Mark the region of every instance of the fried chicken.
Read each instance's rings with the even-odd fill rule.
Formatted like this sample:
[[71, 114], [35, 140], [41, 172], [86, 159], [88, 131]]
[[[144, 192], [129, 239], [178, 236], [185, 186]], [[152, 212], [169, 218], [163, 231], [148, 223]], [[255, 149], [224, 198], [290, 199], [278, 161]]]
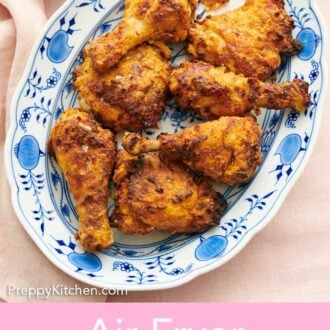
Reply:
[[227, 3], [230, 1], [228, 0], [202, 0], [201, 2], [205, 5], [208, 10], [215, 10]]
[[181, 164], [173, 162], [164, 162], [159, 158], [159, 154], [155, 152], [138, 156], [132, 156], [123, 150], [118, 152], [114, 175], [115, 191], [115, 209], [111, 216], [111, 224], [123, 232], [129, 234], [137, 233], [144, 234], [157, 230], [172, 233], [181, 233], [200, 232], [205, 230], [210, 226], [219, 224], [220, 219], [226, 207], [226, 203], [220, 193], [215, 192], [205, 180], [194, 175]]
[[91, 110], [102, 123], [103, 125], [112, 129], [117, 132], [126, 129], [133, 130], [137, 130], [145, 128], [156, 128], [158, 120], [161, 118], [165, 105], [166, 97], [168, 89], [168, 83], [170, 67], [170, 49], [164, 44], [159, 42], [153, 45], [143, 44], [129, 51], [123, 58], [120, 63], [104, 73], [100, 74], [94, 69], [91, 57], [87, 56], [82, 65], [75, 70], [75, 78], [74, 86], [79, 92], [80, 107], [86, 110]]
[[302, 80], [295, 80], [292, 82], [278, 83], [266, 83], [254, 78], [249, 78], [226, 71], [225, 67], [213, 67], [212, 65], [202, 62], [196, 62], [192, 63], [186, 62], [177, 68], [173, 69], [170, 79], [170, 90], [179, 106], [188, 109], [196, 111], [209, 120], [217, 119], [222, 116], [243, 116], [251, 110], [256, 110], [262, 107], [273, 109], [285, 109], [289, 108], [300, 112], [305, 110], [308, 106], [310, 99], [308, 92], [308, 83]]
[[109, 130], [101, 128], [92, 115], [81, 111], [77, 109], [68, 109], [61, 116], [58, 122], [52, 130], [48, 144], [48, 150], [54, 156], [63, 172], [68, 184], [69, 188], [75, 199], [76, 203], [76, 208], [79, 219], [79, 230], [76, 235], [87, 252], [92, 252], [106, 248], [113, 243], [113, 235], [109, 223], [107, 215], [107, 206], [109, 195], [109, 185], [110, 175], [113, 169], [116, 153], [114, 136]]
[[230, 71], [261, 80], [265, 80], [271, 76], [279, 67], [281, 62], [281, 54], [292, 55], [296, 53], [301, 49], [301, 45], [292, 38], [293, 21], [284, 8], [284, 0], [247, 0], [245, 4], [239, 8], [217, 16], [209, 17], [192, 25], [188, 36], [189, 41], [188, 52], [199, 59], [217, 66], [223, 65]]
[[131, 49], [144, 42], [149, 41], [179, 42], [186, 39], [197, 4], [197, 0], [126, 0], [124, 16], [122, 20], [114, 31], [108, 33], [96, 40], [90, 43], [85, 52], [87, 56], [90, 56], [97, 71], [103, 72], [118, 63], [123, 56]]
[[181, 161], [196, 173], [205, 175], [217, 182], [233, 185], [248, 182], [253, 176], [258, 166], [262, 160], [262, 155], [260, 146], [261, 140], [261, 131], [254, 117], [251, 116], [247, 117], [223, 117], [215, 121], [203, 123], [180, 131], [172, 135], [166, 134], [159, 135], [158, 140], [150, 140], [141, 138], [138, 134], [126, 133], [123, 139], [123, 146], [130, 154], [135, 155], [146, 152], [159, 151], [162, 158], [166, 161]]

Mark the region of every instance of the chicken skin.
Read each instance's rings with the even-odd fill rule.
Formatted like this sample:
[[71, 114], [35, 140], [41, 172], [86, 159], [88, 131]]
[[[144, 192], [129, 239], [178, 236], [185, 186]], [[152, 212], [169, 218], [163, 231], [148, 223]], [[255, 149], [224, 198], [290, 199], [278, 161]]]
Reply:
[[292, 31], [294, 24], [292, 19], [285, 10], [283, 0], [247, 0], [245, 4], [239, 8], [217, 16], [209, 17], [192, 25], [189, 34], [189, 42], [188, 51], [196, 58], [217, 66], [223, 65], [230, 71], [250, 77], [256, 78], [263, 81], [270, 77], [279, 67], [281, 62], [281, 54], [292, 55], [296, 53], [301, 49], [301, 45], [292, 39]]
[[112, 226], [127, 234], [145, 234], [155, 230], [172, 233], [191, 233], [204, 231], [210, 226], [219, 224], [220, 219], [226, 207], [226, 203], [221, 194], [214, 191], [205, 180], [194, 175], [181, 164], [173, 162], [163, 162], [157, 152], [136, 156], [132, 156], [122, 149], [118, 154], [114, 173], [115, 193], [115, 207], [110, 220]]
[[279, 83], [266, 83], [254, 78], [249, 78], [226, 71], [225, 67], [215, 67], [209, 64], [202, 62], [196, 62], [192, 63], [186, 62], [177, 68], [173, 69], [170, 79], [170, 90], [179, 106], [188, 109], [193, 110], [199, 113], [205, 118], [209, 120], [217, 119], [222, 116], [243, 116], [252, 110], [256, 110], [263, 107], [274, 109], [285, 109], [289, 108], [300, 112], [305, 110], [308, 106], [310, 99], [308, 92], [308, 83], [302, 80], [294, 80], [293, 82]]
[[131, 133], [126, 133], [123, 139], [123, 146], [130, 154], [134, 155], [159, 150], [161, 158], [167, 161], [181, 161], [192, 170], [197, 173], [205, 175], [217, 182], [221, 183], [225, 183], [232, 186], [238, 184], [245, 183], [252, 179], [258, 166], [263, 159], [260, 146], [261, 140], [261, 131], [254, 117], [250, 116], [248, 117], [222, 117], [215, 121], [203, 123], [180, 131], [172, 135], [166, 134], [161, 134], [157, 140], [142, 139], [139, 135]]
[[84, 249], [88, 252], [92, 252], [109, 247], [113, 242], [113, 235], [109, 223], [107, 213], [107, 207], [109, 195], [109, 185], [110, 175], [113, 169], [115, 158], [115, 144], [114, 135], [108, 130], [102, 128], [94, 119], [92, 115], [81, 111], [77, 109], [68, 109], [61, 116], [58, 122], [52, 130], [48, 144], [48, 150], [54, 156], [63, 172], [68, 184], [69, 188], [75, 199], [79, 222], [79, 230], [76, 234], [76, 238], [79, 239]]
[[82, 65], [75, 70], [76, 79], [73, 86], [79, 91], [79, 99], [81, 108], [85, 110], [91, 110], [102, 123], [106, 127], [110, 128], [117, 132], [127, 129], [132, 130], [137, 130], [145, 128], [156, 128], [158, 120], [161, 118], [165, 105], [168, 88], [168, 82], [170, 70], [170, 50], [164, 43], [157, 43], [153, 45], [143, 44], [129, 51], [124, 57], [118, 65], [101, 74], [96, 71], [93, 66], [91, 57], [86, 57]]
[[194, 15], [197, 4], [197, 0], [126, 0], [124, 17], [114, 31], [108, 33], [96, 40], [91, 42], [85, 51], [86, 55], [91, 57], [94, 66], [97, 71], [103, 72], [118, 63], [123, 56], [131, 49], [144, 42], [149, 41], [179, 42], [186, 39], [190, 25]]
[[202, 0], [201, 2], [205, 5], [208, 10], [215, 10], [219, 8], [225, 4], [229, 2], [229, 0]]

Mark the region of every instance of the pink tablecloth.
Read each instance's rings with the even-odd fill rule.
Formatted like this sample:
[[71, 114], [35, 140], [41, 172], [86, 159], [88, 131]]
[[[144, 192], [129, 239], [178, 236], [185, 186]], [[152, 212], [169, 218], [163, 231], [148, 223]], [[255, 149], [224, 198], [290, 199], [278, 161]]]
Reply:
[[[255, 237], [245, 249], [231, 261], [219, 269], [198, 278], [184, 286], [166, 291], [129, 293], [127, 297], [108, 297], [108, 301], [139, 301], [143, 302], [154, 301], [176, 301], [261, 302], [280, 301], [285, 302], [330, 301], [330, 144], [330, 114], [327, 107], [330, 101], [329, 96], [325, 104], [320, 135], [314, 152], [303, 174], [283, 205], [280, 211], [268, 227]], [[12, 210], [9, 195], [9, 188], [5, 177], [3, 161], [3, 147], [5, 136], [5, 129], [8, 125], [8, 106], [13, 91], [19, 79], [34, 40], [47, 18], [63, 1], [59, 0], [0, 0], [0, 67], [1, 71], [0, 90], [0, 173], [1, 177], [0, 210], [0, 230], [1, 234], [0, 247], [0, 297], [5, 300], [12, 301], [24, 300], [24, 298], [7, 296], [6, 285], [13, 284], [17, 287], [49, 287], [53, 284], [62, 284], [73, 287], [76, 282], [52, 265], [43, 255], [20, 226]], [[54, 297], [49, 300], [72, 301], [105, 301], [107, 297], [98, 296], [84, 297]], [[325, 17], [325, 21], [330, 21], [330, 1], [315, 0]]]

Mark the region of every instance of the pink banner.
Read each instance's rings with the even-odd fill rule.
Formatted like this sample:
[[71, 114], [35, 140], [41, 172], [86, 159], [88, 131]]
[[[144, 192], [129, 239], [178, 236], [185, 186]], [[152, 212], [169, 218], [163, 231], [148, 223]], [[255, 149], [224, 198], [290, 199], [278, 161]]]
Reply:
[[138, 304], [108, 304], [0, 304], [0, 329], [11, 330], [31, 329], [36, 330], [145, 330], [283, 330], [330, 330], [330, 325], [329, 315], [330, 311], [330, 305], [324, 304], [200, 304], [156, 304], [152, 303]]

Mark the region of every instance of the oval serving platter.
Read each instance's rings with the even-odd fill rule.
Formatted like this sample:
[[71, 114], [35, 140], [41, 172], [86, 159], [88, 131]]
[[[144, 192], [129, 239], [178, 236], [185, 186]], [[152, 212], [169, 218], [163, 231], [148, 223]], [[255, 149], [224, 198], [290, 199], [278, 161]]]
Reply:
[[[50, 130], [64, 109], [77, 105], [77, 93], [72, 89], [73, 69], [83, 61], [81, 53], [87, 42], [114, 28], [121, 19], [124, 9], [124, 2], [119, 0], [75, 0], [66, 2], [49, 21], [36, 43], [12, 102], [11, 113], [11, 124], [6, 141], [5, 153], [6, 169], [12, 191], [12, 202], [20, 222], [41, 250], [55, 265], [74, 278], [97, 287], [120, 288], [131, 290], [151, 290], [168, 288], [184, 284], [199, 275], [221, 266], [242, 250], [252, 237], [272, 219], [305, 166], [317, 137], [326, 85], [325, 48], [325, 29], [319, 14], [311, 0], [286, 0], [286, 8], [295, 21], [294, 35], [305, 46], [297, 56], [284, 60], [277, 74], [278, 82], [301, 77], [310, 83], [311, 105], [305, 113], [290, 111], [265, 111], [258, 119], [263, 130], [262, 149], [265, 159], [251, 183], [235, 187], [215, 186], [222, 192], [229, 203], [229, 207], [220, 224], [201, 234], [170, 235], [155, 233], [144, 236], [127, 236], [115, 233], [116, 243], [110, 248], [94, 254], [86, 254], [74, 238], [78, 223], [73, 201], [59, 167], [45, 150]], [[147, 130], [140, 133], [155, 139], [160, 131], [172, 133], [202, 121], [197, 115], [177, 108], [173, 101], [169, 101], [158, 130]], [[185, 59], [185, 44], [171, 45], [173, 62], [177, 64]], [[245, 1], [232, 0], [222, 10], [234, 9]], [[198, 13], [206, 15], [203, 6], [199, 4]], [[109, 201], [109, 214], [113, 208], [113, 202]]]

